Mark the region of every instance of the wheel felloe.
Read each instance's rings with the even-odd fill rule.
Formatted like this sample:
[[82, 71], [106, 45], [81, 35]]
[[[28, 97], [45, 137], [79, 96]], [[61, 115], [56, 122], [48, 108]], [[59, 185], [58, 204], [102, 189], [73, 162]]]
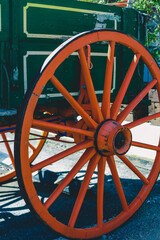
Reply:
[[[157, 88], [158, 94], [160, 97], [160, 74], [159, 69], [153, 59], [144, 47], [135, 40], [130, 37], [115, 31], [102, 31], [98, 30], [90, 32], [84, 33], [66, 42], [53, 53], [45, 63], [45, 66], [40, 73], [39, 78], [28, 92], [27, 101], [23, 105], [22, 117], [19, 126], [16, 139], [18, 143], [15, 151], [16, 157], [17, 173], [20, 185], [24, 195], [25, 200], [32, 211], [37, 216], [46, 224], [54, 230], [71, 239], [91, 239], [107, 233], [118, 227], [131, 217], [143, 203], [153, 186], [159, 172], [160, 166], [160, 145], [156, 143], [143, 142], [141, 138], [135, 139], [133, 128], [137, 131], [138, 126], [160, 116], [159, 112], [124, 125], [124, 121], [128, 115], [154, 86]], [[76, 119], [71, 126], [63, 125], [61, 123], [49, 122], [34, 119], [34, 114], [40, 94], [43, 94], [43, 88], [48, 82], [54, 86], [63, 96], [75, 113]], [[44, 131], [56, 133], [59, 131], [66, 132], [72, 136], [74, 140], [73, 145], [69, 146], [70, 143], [66, 143], [59, 149], [54, 149], [54, 143], [52, 146], [52, 151], [40, 161], [34, 162], [30, 165], [28, 154], [28, 147], [25, 143], [28, 141], [30, 129], [33, 126]], [[85, 89], [88, 98], [87, 103], [83, 101], [80, 104], [70, 93], [70, 88], [67, 84], [63, 83], [63, 78], [56, 73], [56, 69], [65, 61], [70, 61], [69, 55], [78, 55], [77, 61], [82, 71], [82, 75], [85, 81]], [[89, 44], [91, 45], [91, 49], [95, 54], [94, 43], [106, 43], [106, 49], [108, 57], [106, 63], [105, 75], [102, 87], [103, 91], [102, 104], [98, 103], [98, 94], [96, 91], [96, 77], [92, 80], [92, 75], [88, 66], [85, 54], [83, 48]], [[133, 58], [119, 90], [112, 104], [110, 96], [113, 76], [112, 76], [114, 61], [119, 45], [129, 48], [133, 55]], [[124, 110], [120, 109], [139, 60], [145, 63], [152, 75], [153, 79], [128, 105]], [[51, 194], [45, 196], [45, 202], [41, 201], [41, 194], [38, 190], [31, 173], [42, 168], [48, 169], [59, 174], [59, 179], [54, 182], [55, 185]], [[154, 163], [149, 165], [149, 169], [142, 170], [135, 160], [130, 158], [124, 154], [129, 150], [131, 145], [134, 147], [151, 149], [156, 155], [153, 160]], [[60, 211], [57, 208], [61, 209], [61, 198], [64, 199], [64, 191], [69, 188], [71, 194], [69, 199], [66, 197], [65, 205], [65, 215], [64, 219], [59, 218]], [[94, 198], [89, 198], [88, 189], [94, 186]], [[115, 193], [115, 204], [112, 204], [112, 197]], [[80, 184], [73, 182], [76, 178], [80, 180]], [[113, 193], [111, 180], [115, 186], [115, 190]], [[139, 188], [136, 192], [137, 182], [141, 183]], [[134, 194], [130, 199], [130, 193]], [[82, 216], [81, 222], [79, 225], [79, 220]], [[113, 176], [108, 179], [109, 174]], [[93, 209], [93, 216], [90, 209]], [[117, 209], [115, 214], [115, 205]], [[69, 211], [66, 210], [68, 206]]]

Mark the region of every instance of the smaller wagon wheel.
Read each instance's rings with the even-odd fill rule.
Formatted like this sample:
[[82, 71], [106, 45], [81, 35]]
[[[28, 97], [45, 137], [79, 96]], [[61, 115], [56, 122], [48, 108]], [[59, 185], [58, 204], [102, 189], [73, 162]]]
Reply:
[[[1, 163], [0, 172], [0, 183], [6, 182], [16, 176], [15, 165], [13, 152], [14, 146], [14, 138], [16, 126], [14, 124], [13, 126], [8, 128], [13, 129], [11, 132], [6, 131], [2, 129], [0, 142], [1, 146], [1, 155], [0, 165]], [[33, 130], [30, 132], [30, 136], [29, 155], [29, 161], [32, 162], [37, 156], [41, 150], [45, 142], [45, 139], [47, 135], [47, 133], [43, 131], [34, 132], [38, 130], [31, 129]]]
[[[147, 50], [137, 41], [131, 37], [119, 32], [107, 30], [97, 30], [95, 31], [85, 32], [70, 39], [58, 47], [47, 59], [42, 67], [37, 80], [32, 85], [28, 91], [19, 122], [19, 127], [16, 133], [16, 141], [15, 150], [17, 175], [20, 187], [27, 205], [36, 216], [44, 223], [54, 230], [69, 238], [92, 239], [115, 229], [121, 225], [135, 213], [145, 200], [152, 188], [157, 178], [160, 168], [160, 146], [159, 139], [160, 133], [158, 133], [158, 139], [153, 144], [153, 131], [149, 132], [148, 125], [150, 120], [160, 117], [160, 112], [139, 119], [135, 121], [125, 122], [126, 119], [135, 107], [142, 101], [153, 87], [160, 98], [160, 71], [155, 61]], [[61, 124], [49, 123], [42, 120], [35, 120], [33, 116], [36, 106], [45, 86], [49, 82], [63, 95], [64, 99], [75, 112], [75, 125], [71, 126], [65, 126]], [[33, 126], [42, 130], [54, 132], [57, 131], [66, 132], [75, 136], [75, 144], [62, 146], [56, 153], [57, 146], [52, 145], [52, 151], [50, 157], [46, 156], [46, 158], [31, 166], [29, 165], [28, 150], [28, 143], [30, 128]], [[78, 102], [69, 91], [70, 86], [65, 84], [65, 79], [69, 71], [73, 72], [74, 64], [70, 64], [71, 68], [59, 79], [59, 71], [62, 65], [71, 60], [72, 56], [77, 56], [84, 77], [86, 90], [88, 97], [88, 105]], [[111, 93], [113, 74], [114, 58], [121, 48], [131, 52], [132, 60], [126, 70], [123, 81], [117, 92], [116, 96], [111, 100]], [[145, 64], [151, 73], [153, 80], [147, 84], [137, 95], [133, 97], [129, 104], [121, 111], [121, 105], [127, 95], [127, 91], [131, 82], [135, 80], [133, 76], [136, 70], [138, 64]], [[98, 94], [100, 90], [95, 89], [97, 81], [100, 85], [100, 73], [96, 74], [94, 73], [100, 69], [93, 70], [97, 67], [92, 60], [92, 56], [98, 56], [96, 50], [102, 45], [106, 50], [107, 60], [104, 69], [103, 89], [102, 104], [98, 103]], [[43, 191], [43, 183], [35, 183], [32, 173], [40, 169], [53, 174], [48, 184], [48, 188]], [[126, 153], [133, 148], [152, 152], [154, 156], [152, 161], [146, 161], [145, 155], [141, 163], [139, 159], [130, 158]], [[83, 48], [89, 44], [91, 48], [91, 61], [93, 66], [90, 72]], [[71, 185], [78, 185], [78, 194], [73, 195], [65, 194]], [[139, 139], [136, 139], [135, 130], [139, 131], [140, 126], [144, 126], [144, 130]], [[79, 180], [82, 184], [70, 184]], [[136, 78], [136, 85], [140, 80]], [[142, 168], [142, 162], [145, 162]], [[144, 141], [142, 137], [146, 137]], [[151, 142], [147, 142], [148, 138]], [[61, 177], [60, 181], [57, 180]]]

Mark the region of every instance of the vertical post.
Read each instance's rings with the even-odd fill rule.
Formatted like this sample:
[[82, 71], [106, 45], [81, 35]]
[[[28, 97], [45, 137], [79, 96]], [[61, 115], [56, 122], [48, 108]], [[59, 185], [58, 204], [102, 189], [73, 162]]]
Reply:
[[2, 66], [3, 56], [3, 44], [4, 43], [0, 42], [0, 108], [2, 108], [3, 104], [3, 98], [4, 100], [3, 95], [3, 80], [4, 82], [3, 77], [3, 70]]
[[10, 23], [11, 27], [10, 36], [10, 42], [11, 46], [10, 57], [11, 71], [10, 73], [11, 85], [13, 89], [13, 90], [18, 88], [19, 86], [19, 68], [18, 55], [18, 51], [19, 45], [18, 47], [19, 33], [19, 20], [20, 18], [19, 13], [19, 9], [20, 1], [15, 0], [11, 0], [10, 11]]

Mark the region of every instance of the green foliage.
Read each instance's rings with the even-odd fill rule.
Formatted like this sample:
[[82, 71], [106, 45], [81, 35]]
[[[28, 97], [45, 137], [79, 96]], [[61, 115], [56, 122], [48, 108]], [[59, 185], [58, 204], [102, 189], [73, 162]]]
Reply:
[[160, 11], [160, 4], [159, 0], [135, 0], [133, 6], [135, 8], [140, 10], [144, 10], [147, 11], [147, 14], [150, 14]]
[[160, 1], [158, 0], [135, 0], [133, 6], [136, 9], [145, 11], [148, 15], [148, 25], [147, 30], [148, 34], [147, 41], [147, 45], [150, 49], [152, 53], [158, 62], [160, 63], [160, 22]]

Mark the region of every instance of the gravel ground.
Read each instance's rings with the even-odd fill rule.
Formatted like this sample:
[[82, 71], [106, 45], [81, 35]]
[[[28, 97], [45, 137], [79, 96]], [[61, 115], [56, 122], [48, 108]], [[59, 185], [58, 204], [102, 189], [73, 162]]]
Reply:
[[[54, 232], [47, 228], [36, 219], [29, 210], [24, 201], [21, 195], [16, 178], [11, 181], [0, 186], [0, 240], [31, 240], [29, 239], [38, 240], [58, 240], [67, 239]], [[149, 196], [141, 208], [122, 226], [113, 232], [96, 239], [103, 240], [101, 239], [114, 240], [160, 240], [160, 214], [160, 179], [159, 177]], [[129, 172], [121, 163], [121, 161], [117, 159], [117, 165], [124, 188], [127, 193], [126, 197], [130, 198], [139, 186], [139, 182], [136, 177]], [[45, 143], [44, 151], [42, 151], [38, 159], [42, 159], [48, 155], [66, 148], [65, 144], [56, 143], [53, 150], [53, 143], [48, 140], [46, 145]], [[151, 166], [153, 162], [149, 160], [145, 161], [140, 157], [128, 157], [141, 171], [144, 175], [148, 175], [148, 170]], [[1, 148], [0, 155], [1, 161], [8, 159], [7, 155]], [[66, 165], [64, 170], [57, 165], [56, 170], [60, 172], [69, 170], [70, 165]], [[109, 172], [106, 172], [106, 178], [112, 189], [112, 180], [109, 176]], [[65, 201], [62, 201], [61, 215], [64, 217]], [[94, 188], [92, 188], [91, 195], [91, 201], [94, 194]], [[3, 170], [5, 166], [1, 162], [0, 170]], [[70, 158], [70, 163], [74, 162], [75, 155], [74, 157]], [[33, 179], [38, 182], [36, 174]], [[66, 189], [66, 193], [65, 197], [69, 196]], [[109, 210], [110, 206], [105, 207]], [[159, 127], [158, 129], [158, 136], [159, 134]]]

